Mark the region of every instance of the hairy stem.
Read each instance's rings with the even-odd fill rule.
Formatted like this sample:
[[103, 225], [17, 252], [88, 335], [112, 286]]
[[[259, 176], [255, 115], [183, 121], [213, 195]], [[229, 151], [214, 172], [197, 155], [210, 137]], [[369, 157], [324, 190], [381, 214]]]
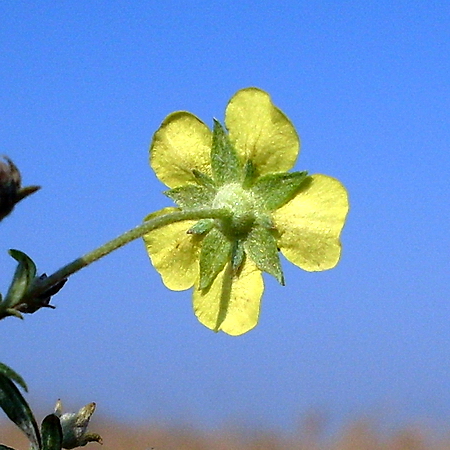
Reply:
[[207, 210], [178, 211], [155, 217], [132, 229], [92, 251], [64, 266], [48, 277], [42, 280], [31, 288], [27, 293], [26, 297], [30, 298], [38, 296], [46, 291], [57, 283], [85, 267], [107, 255], [132, 241], [141, 237], [147, 233], [158, 228], [174, 223], [187, 220], [198, 220], [208, 218], [224, 218], [228, 215], [225, 209], [211, 209]]

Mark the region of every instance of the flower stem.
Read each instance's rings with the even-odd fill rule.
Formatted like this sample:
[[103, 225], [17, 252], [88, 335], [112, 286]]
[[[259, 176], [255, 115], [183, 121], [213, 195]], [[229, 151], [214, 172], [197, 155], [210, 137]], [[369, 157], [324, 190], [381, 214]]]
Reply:
[[64, 266], [48, 277], [39, 281], [27, 292], [26, 297], [31, 298], [42, 294], [56, 284], [71, 275], [132, 241], [141, 237], [149, 232], [161, 227], [177, 222], [189, 220], [198, 220], [208, 218], [225, 218], [229, 212], [223, 209], [211, 209], [205, 210], [178, 211], [158, 216], [153, 218], [130, 230], [79, 258]]

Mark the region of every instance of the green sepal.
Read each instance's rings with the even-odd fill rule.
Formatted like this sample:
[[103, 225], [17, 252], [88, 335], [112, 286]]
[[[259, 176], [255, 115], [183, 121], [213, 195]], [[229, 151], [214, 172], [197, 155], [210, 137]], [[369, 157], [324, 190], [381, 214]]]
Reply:
[[21, 387], [22, 387], [25, 392], [28, 392], [28, 388], [25, 382], [21, 376], [16, 372], [8, 366], [2, 363], [0, 363], [0, 374], [2, 374], [7, 377], [11, 380], [13, 381]]
[[279, 208], [288, 202], [297, 194], [300, 189], [302, 184], [307, 177], [307, 171], [295, 172], [289, 173], [285, 172], [268, 174], [258, 178], [252, 188], [252, 190], [256, 196], [260, 199], [264, 208], [269, 211], [273, 211]]
[[214, 118], [213, 136], [211, 154], [211, 165], [214, 179], [219, 186], [229, 183], [237, 182], [241, 181], [242, 174], [242, 170], [240, 162], [236, 152], [230, 141], [227, 133], [222, 125]]
[[29, 186], [21, 188], [18, 192], [17, 194], [17, 198], [16, 203], [39, 190], [42, 187], [34, 185], [33, 186]]
[[209, 288], [217, 276], [222, 270], [229, 259], [232, 247], [231, 243], [217, 228], [213, 228], [205, 237], [202, 242], [199, 265], [200, 271], [199, 289], [205, 289]]
[[257, 170], [254, 164], [251, 160], [247, 160], [244, 166], [244, 171], [243, 169], [244, 177], [243, 182], [242, 184], [243, 188], [247, 189], [251, 187], [254, 183], [258, 176]]
[[41, 425], [42, 450], [61, 450], [62, 446], [63, 439], [63, 435], [61, 426], [59, 418], [54, 414], [48, 414], [44, 419]]
[[215, 326], [213, 330], [215, 333], [219, 332], [221, 326], [225, 320], [227, 316], [230, 305], [231, 294], [234, 274], [231, 266], [228, 262], [225, 268], [222, 282], [221, 287], [221, 296], [219, 305], [219, 309], [217, 314], [217, 318]]
[[195, 178], [199, 185], [203, 186], [211, 190], [215, 191], [215, 184], [213, 179], [207, 175], [202, 172], [197, 170], [198, 169], [193, 169], [192, 172]]
[[5, 310], [1, 312], [0, 317], [1, 320], [2, 318], [12, 316], [22, 320], [24, 319], [23, 315], [20, 312], [13, 308], [6, 308]]
[[281, 266], [277, 244], [276, 240], [271, 231], [261, 226], [258, 226], [253, 228], [247, 237], [244, 244], [246, 252], [260, 270], [268, 273], [276, 278], [281, 285], [284, 285], [284, 278]]
[[165, 195], [170, 198], [181, 208], [189, 210], [190, 209], [197, 209], [203, 207], [210, 207], [211, 204], [214, 198], [214, 192], [202, 186], [191, 184], [177, 187], [164, 192]]
[[3, 303], [3, 305], [10, 308], [15, 306], [21, 302], [24, 295], [36, 276], [36, 266], [32, 260], [24, 253], [18, 250], [10, 249], [9, 254], [18, 261], [18, 265], [14, 274], [13, 280]]
[[27, 436], [30, 441], [33, 448], [40, 449], [41, 447], [41, 441], [38, 426], [31, 410], [28, 404], [12, 380], [8, 377], [0, 373], [0, 406], [4, 411], [10, 420], [18, 426]]
[[233, 275], [236, 275], [239, 271], [242, 266], [245, 259], [245, 253], [243, 243], [241, 240], [237, 240], [234, 244], [233, 246], [232, 253], [231, 264]]
[[214, 219], [201, 219], [187, 231], [188, 234], [203, 235], [209, 232], [213, 227], [215, 222]]

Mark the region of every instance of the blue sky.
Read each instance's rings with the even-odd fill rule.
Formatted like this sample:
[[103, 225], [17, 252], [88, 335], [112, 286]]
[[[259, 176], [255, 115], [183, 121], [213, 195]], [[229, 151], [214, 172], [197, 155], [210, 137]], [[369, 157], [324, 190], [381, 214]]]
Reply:
[[168, 292], [150, 263], [140, 240], [73, 276], [54, 302], [58, 309], [41, 311], [23, 321], [8, 319], [1, 323], [1, 360], [19, 371], [30, 384], [30, 402], [48, 411], [58, 397], [74, 408], [96, 400], [100, 414], [128, 421], [186, 421], [210, 427], [236, 420], [254, 425], [291, 429], [310, 408], [326, 411], [335, 420], [348, 420], [366, 413], [388, 420], [423, 420], [443, 425], [450, 420], [449, 182], [450, 102], [450, 6], [444, 2], [329, 1], [243, 2], [169, 1], [32, 2], [3, 0], [0, 5], [0, 152], [12, 158], [22, 171], [24, 184], [42, 184], [43, 190], [26, 200], [1, 225], [1, 291], [6, 292], [15, 262], [6, 254], [9, 247], [23, 250], [35, 260], [41, 272], [50, 272], [141, 222], [143, 216], [170, 203], [148, 165], [148, 148], [152, 135], [166, 115], [175, 110], [189, 110], [210, 124], [213, 117], [222, 118], [227, 101], [240, 87], [257, 86], [269, 92], [275, 102], [293, 121], [302, 139], [302, 151], [295, 169], [331, 175], [341, 180], [349, 190], [352, 209], [342, 236], [343, 254], [339, 267], [327, 272], [308, 274], [284, 262], [286, 288], [267, 278], [259, 327], [242, 337], [216, 335], [199, 324], [192, 313], [191, 292]]

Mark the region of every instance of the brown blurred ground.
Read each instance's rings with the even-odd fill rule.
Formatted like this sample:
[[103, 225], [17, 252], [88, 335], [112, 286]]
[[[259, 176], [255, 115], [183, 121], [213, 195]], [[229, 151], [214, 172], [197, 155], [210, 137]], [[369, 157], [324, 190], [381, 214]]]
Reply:
[[[262, 432], [242, 433], [234, 431], [200, 432], [191, 428], [167, 428], [150, 425], [146, 427], [133, 428], [109, 422], [91, 424], [90, 430], [101, 434], [104, 441], [104, 446], [94, 443], [88, 444], [85, 450], [230, 450], [450, 450], [450, 436], [435, 438], [417, 428], [409, 428], [397, 431], [387, 436], [383, 436], [375, 431], [369, 423], [362, 421], [347, 427], [331, 438], [323, 438], [320, 428], [311, 423], [294, 437], [287, 437], [268, 432]], [[14, 447], [18, 450], [27, 450], [28, 446], [25, 438], [13, 427], [6, 424], [0, 427], [0, 442]]]

